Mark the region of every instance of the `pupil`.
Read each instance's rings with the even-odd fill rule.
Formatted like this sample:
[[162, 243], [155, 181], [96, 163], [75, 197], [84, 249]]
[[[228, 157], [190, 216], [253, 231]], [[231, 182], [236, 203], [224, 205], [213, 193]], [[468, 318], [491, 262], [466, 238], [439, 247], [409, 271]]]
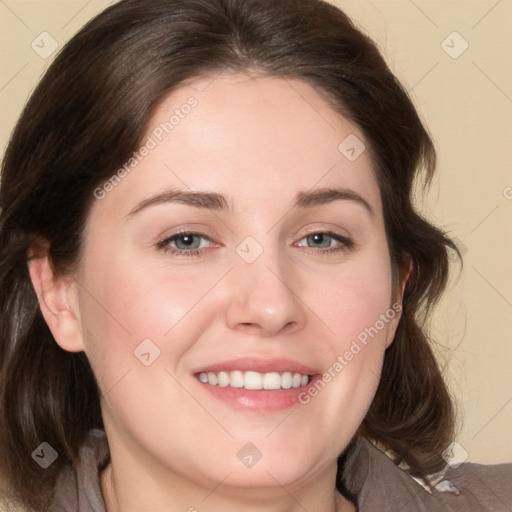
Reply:
[[324, 247], [329, 247], [330, 245], [330, 237], [331, 236], [320, 233], [316, 233], [309, 236], [308, 243], [309, 246]]
[[175, 240], [176, 247], [179, 249], [197, 249], [200, 245], [200, 238], [193, 234], [183, 234], [178, 237]]

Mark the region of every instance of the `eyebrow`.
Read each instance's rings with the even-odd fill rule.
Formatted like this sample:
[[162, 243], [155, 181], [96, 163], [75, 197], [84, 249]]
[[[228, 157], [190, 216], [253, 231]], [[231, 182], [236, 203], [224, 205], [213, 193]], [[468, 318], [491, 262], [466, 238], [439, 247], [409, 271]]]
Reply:
[[[230, 203], [224, 195], [212, 192], [198, 192], [173, 189], [156, 195], [142, 201], [135, 206], [128, 214], [129, 218], [150, 207], [163, 204], [174, 203], [180, 203], [199, 208], [217, 211], [228, 211]], [[302, 209], [321, 205], [331, 203], [338, 200], [346, 200], [353, 201], [361, 205], [373, 216], [374, 212], [369, 203], [360, 195], [353, 190], [342, 188], [323, 188], [297, 194], [294, 206]]]
[[180, 203], [199, 208], [208, 209], [219, 211], [224, 210], [228, 210], [228, 200], [222, 195], [217, 193], [207, 192], [197, 192], [178, 190], [174, 189], [156, 195], [142, 201], [138, 204], [129, 212], [128, 217], [132, 217], [143, 210], [153, 206], [170, 203]]
[[301, 208], [313, 207], [314, 206], [326, 204], [339, 200], [346, 200], [353, 201], [361, 205], [369, 212], [371, 216], [374, 216], [374, 211], [368, 201], [367, 201], [359, 194], [353, 190], [342, 188], [322, 188], [298, 194], [295, 206]]

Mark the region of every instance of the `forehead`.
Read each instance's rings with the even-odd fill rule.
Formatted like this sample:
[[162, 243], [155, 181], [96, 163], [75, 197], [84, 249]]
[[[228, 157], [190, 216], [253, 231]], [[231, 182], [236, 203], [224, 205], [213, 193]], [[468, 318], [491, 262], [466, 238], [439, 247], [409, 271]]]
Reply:
[[128, 163], [126, 175], [102, 201], [102, 208], [111, 207], [118, 211], [129, 211], [135, 202], [165, 189], [178, 188], [219, 192], [233, 199], [234, 205], [256, 208], [271, 196], [278, 203], [288, 204], [300, 193], [316, 188], [333, 187], [347, 187], [361, 194], [380, 212], [380, 197], [371, 161], [360, 130], [332, 108], [326, 100], [310, 85], [297, 79], [252, 76], [233, 73], [195, 79], [168, 95], [159, 105], [149, 122], [139, 150]]

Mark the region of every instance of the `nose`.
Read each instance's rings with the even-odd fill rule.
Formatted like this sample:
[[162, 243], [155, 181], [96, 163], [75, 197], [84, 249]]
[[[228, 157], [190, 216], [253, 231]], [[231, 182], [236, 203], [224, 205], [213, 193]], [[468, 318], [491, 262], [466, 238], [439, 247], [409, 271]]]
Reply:
[[275, 266], [271, 267], [267, 261], [250, 264], [241, 263], [231, 275], [232, 283], [231, 288], [232, 292], [226, 312], [226, 322], [229, 328], [238, 331], [266, 337], [270, 337], [279, 334], [289, 334], [299, 331], [305, 326], [307, 317], [304, 304], [300, 297], [299, 283], [293, 279], [291, 270], [281, 271]]

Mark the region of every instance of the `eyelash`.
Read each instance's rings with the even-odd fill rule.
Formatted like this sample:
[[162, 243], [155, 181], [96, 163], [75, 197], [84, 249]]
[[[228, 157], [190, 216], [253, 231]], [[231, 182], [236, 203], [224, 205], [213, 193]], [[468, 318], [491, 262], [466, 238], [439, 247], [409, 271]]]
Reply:
[[[169, 253], [173, 256], [184, 256], [189, 257], [200, 256], [200, 254], [209, 248], [204, 248], [185, 250], [172, 247], [169, 244], [181, 237], [188, 236], [194, 236], [199, 237], [210, 242], [213, 242], [209, 237], [200, 233], [188, 231], [183, 231], [166, 238], [156, 244], [157, 249], [165, 253]], [[299, 241], [315, 235], [325, 235], [330, 237], [341, 245], [333, 248], [322, 249], [306, 248], [306, 253], [318, 256], [318, 255], [327, 256], [343, 252], [352, 250], [355, 245], [352, 239], [338, 234], [331, 231], [314, 231], [302, 237]]]
[[210, 238], [203, 234], [189, 231], [182, 231], [171, 236], [161, 241], [156, 244], [157, 248], [165, 253], [169, 253], [174, 256], [184, 256], [191, 257], [200, 255], [205, 249], [196, 249], [186, 250], [174, 248], [169, 246], [170, 243], [181, 237], [188, 236], [196, 236], [211, 242]]
[[299, 240], [301, 241], [311, 236], [318, 235], [330, 236], [329, 237], [340, 244], [336, 247], [324, 249], [316, 249], [309, 247], [305, 248], [307, 253], [312, 255], [319, 256], [329, 256], [335, 254], [352, 250], [355, 246], [354, 242], [351, 238], [343, 236], [337, 233], [330, 231], [324, 231], [323, 230], [310, 232]]

